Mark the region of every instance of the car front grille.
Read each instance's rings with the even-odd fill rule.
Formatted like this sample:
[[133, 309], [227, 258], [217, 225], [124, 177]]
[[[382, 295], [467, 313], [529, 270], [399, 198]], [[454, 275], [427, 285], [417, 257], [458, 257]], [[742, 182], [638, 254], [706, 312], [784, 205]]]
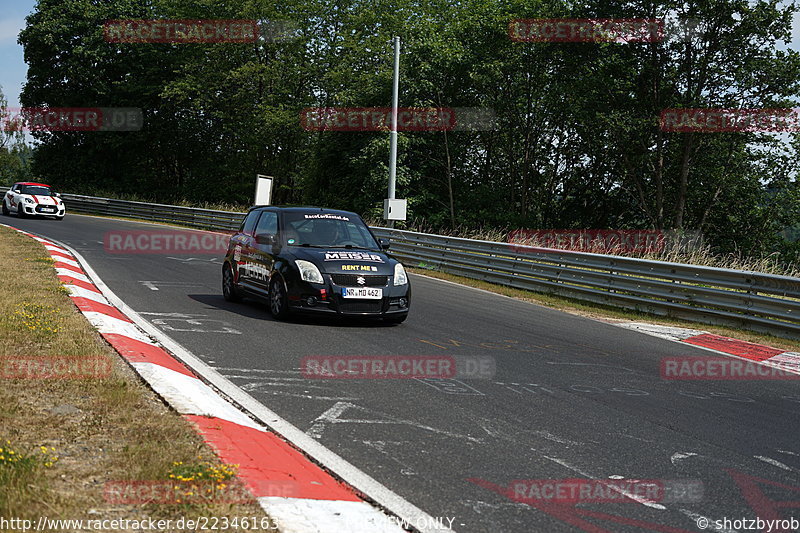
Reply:
[[[331, 274], [331, 278], [334, 284], [347, 287], [381, 287], [386, 286], [388, 280], [388, 276], [382, 275], [369, 275], [347, 274]], [[358, 278], [364, 278], [364, 283], [362, 284], [358, 283]]]
[[382, 310], [382, 303], [381, 299], [376, 301], [348, 301], [339, 303], [338, 307], [341, 312], [346, 313], [380, 313]]

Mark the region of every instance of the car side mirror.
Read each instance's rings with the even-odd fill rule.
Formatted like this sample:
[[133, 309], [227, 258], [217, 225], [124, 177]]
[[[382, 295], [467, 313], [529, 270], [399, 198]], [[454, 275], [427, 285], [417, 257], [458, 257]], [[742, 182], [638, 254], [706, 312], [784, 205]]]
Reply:
[[54, 196], [58, 198], [61, 198], [61, 194], [59, 193], [55, 193]]
[[257, 234], [255, 238], [256, 243], [262, 245], [272, 245], [276, 244], [274, 236], [270, 234]]
[[389, 239], [380, 238], [379, 241], [380, 246], [382, 250], [388, 250], [390, 247], [390, 243]]

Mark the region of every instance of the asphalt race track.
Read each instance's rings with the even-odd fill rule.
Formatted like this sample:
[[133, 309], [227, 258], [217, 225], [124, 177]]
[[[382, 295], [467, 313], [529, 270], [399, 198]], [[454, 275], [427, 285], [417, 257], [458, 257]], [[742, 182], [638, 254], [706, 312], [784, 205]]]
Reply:
[[[108, 286], [136, 311], [268, 407], [371, 476], [434, 517], [455, 517], [453, 529], [460, 532], [513, 533], [573, 531], [699, 531], [697, 519], [723, 520], [800, 517], [800, 381], [666, 381], [660, 377], [660, 359], [678, 356], [714, 357], [711, 352], [477, 290], [414, 275], [410, 318], [401, 326], [305, 319], [284, 323], [273, 320], [264, 305], [251, 302], [232, 304], [223, 301], [220, 286], [221, 255], [119, 254], [104, 250], [104, 235], [110, 231], [170, 231], [175, 228], [69, 214], [62, 222], [0, 217], [0, 222], [68, 244], [84, 256]], [[491, 356], [497, 369], [493, 378], [454, 380], [307, 379], [298, 371], [302, 357], [325, 355], [416, 355]], [[694, 490], [656, 503], [625, 498], [577, 504], [514, 501], [507, 489], [513, 480], [567, 480], [576, 478], [684, 481]]]

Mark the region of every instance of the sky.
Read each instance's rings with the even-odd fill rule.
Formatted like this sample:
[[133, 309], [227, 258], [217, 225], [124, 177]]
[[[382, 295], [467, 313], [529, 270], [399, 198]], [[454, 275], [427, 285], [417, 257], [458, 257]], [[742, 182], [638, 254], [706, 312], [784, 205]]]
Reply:
[[[27, 67], [23, 59], [23, 49], [17, 42], [17, 36], [20, 30], [24, 27], [26, 15], [33, 11], [36, 0], [0, 0], [0, 88], [8, 101], [9, 107], [19, 107], [19, 95], [26, 77]], [[793, 29], [793, 40], [789, 48], [800, 50], [800, 13], [795, 13]]]

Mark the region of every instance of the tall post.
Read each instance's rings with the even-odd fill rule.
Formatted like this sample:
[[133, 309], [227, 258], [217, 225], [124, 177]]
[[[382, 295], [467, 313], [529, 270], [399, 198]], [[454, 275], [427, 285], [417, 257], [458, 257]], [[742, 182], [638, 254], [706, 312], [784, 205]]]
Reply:
[[[398, 111], [399, 89], [399, 71], [400, 49], [400, 37], [396, 36], [393, 40], [394, 44], [394, 65], [391, 124], [390, 129], [390, 159], [389, 170], [388, 199], [392, 200], [395, 199], [396, 179], [397, 141], [397, 127]], [[390, 220], [390, 227], [394, 227], [394, 222]]]

